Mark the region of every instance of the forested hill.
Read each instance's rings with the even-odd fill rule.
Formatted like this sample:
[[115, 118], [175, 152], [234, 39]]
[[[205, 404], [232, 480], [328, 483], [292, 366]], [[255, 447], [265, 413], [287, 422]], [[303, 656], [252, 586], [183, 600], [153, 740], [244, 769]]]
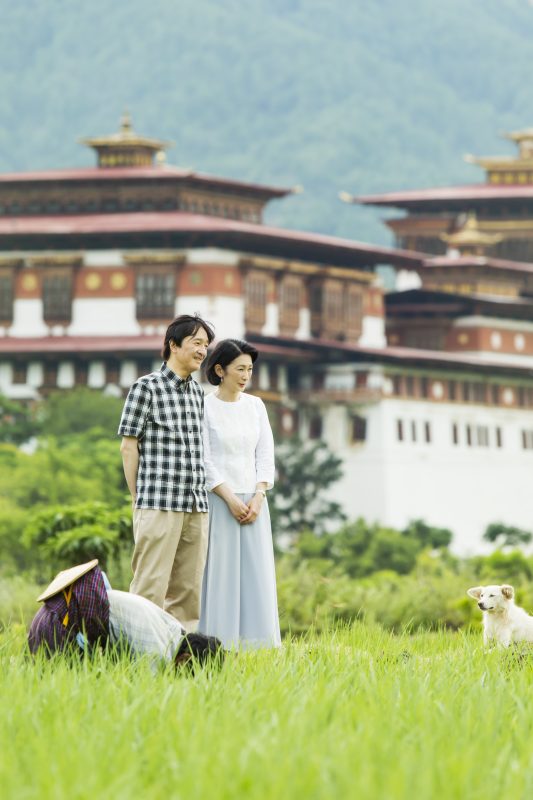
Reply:
[[123, 109], [128, 108], [138, 132], [176, 142], [168, 157], [171, 163], [225, 176], [284, 185], [303, 184], [305, 193], [273, 204], [268, 219], [273, 223], [381, 242], [389, 240], [376, 212], [347, 206], [337, 201], [339, 189], [357, 193], [482, 180], [482, 171], [462, 161], [463, 153], [491, 154], [515, 152], [513, 146], [498, 138], [502, 131], [533, 126], [533, 5], [531, 0], [118, 0], [25, 0], [19, 3], [0, 0], [0, 171], [92, 164], [92, 154], [76, 142], [80, 137], [114, 132]]

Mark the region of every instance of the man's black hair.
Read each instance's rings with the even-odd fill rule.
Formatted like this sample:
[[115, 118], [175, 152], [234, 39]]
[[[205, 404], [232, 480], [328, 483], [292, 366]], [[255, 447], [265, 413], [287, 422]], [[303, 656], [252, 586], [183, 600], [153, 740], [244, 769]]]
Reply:
[[170, 342], [173, 341], [177, 346], [181, 346], [184, 338], [195, 335], [201, 327], [206, 331], [209, 345], [213, 341], [215, 334], [212, 326], [196, 314], [194, 316], [188, 315], [181, 315], [175, 318], [168, 327], [165, 336], [163, 348], [161, 354], [164, 361], [168, 361], [171, 353]]

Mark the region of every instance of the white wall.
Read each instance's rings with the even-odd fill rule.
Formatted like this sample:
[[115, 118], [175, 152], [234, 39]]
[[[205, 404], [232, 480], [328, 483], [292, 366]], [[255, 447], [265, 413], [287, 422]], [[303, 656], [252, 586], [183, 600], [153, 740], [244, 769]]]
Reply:
[[179, 297], [176, 299], [175, 315], [197, 313], [214, 326], [217, 339], [230, 338], [243, 338], [245, 332], [244, 317], [244, 304], [242, 298], [219, 296], [210, 297], [203, 295]]
[[43, 317], [43, 304], [40, 298], [33, 299], [15, 299], [13, 310], [13, 323], [9, 331], [10, 336], [27, 337], [38, 337], [47, 336], [49, 332], [48, 327], [45, 323]]
[[[328, 411], [324, 434], [336, 453], [344, 460], [345, 476], [331, 492], [342, 503], [350, 518], [360, 516], [396, 527], [404, 527], [411, 519], [420, 518], [435, 526], [448, 527], [455, 533], [452, 549], [463, 554], [480, 551], [482, 534], [488, 524], [499, 521], [533, 530], [533, 451], [521, 449], [521, 428], [533, 429], [533, 415], [524, 411], [394, 400], [384, 400], [363, 410], [368, 422], [366, 444], [348, 445], [348, 418], [344, 409], [333, 408]], [[488, 426], [492, 440], [489, 447], [467, 447], [464, 427], [468, 424], [475, 426]], [[396, 419], [403, 419], [407, 441], [397, 441]], [[452, 443], [452, 422], [458, 423], [461, 438], [459, 446]], [[431, 444], [424, 441], [423, 424], [427, 420], [431, 425]], [[498, 425], [502, 429], [503, 448], [495, 446], [495, 429]], [[417, 425], [418, 442], [412, 443], [410, 425], [413, 420]]]
[[360, 346], [380, 348], [386, 346], [385, 321], [383, 317], [371, 316], [364, 316], [362, 322], [362, 331], [358, 343]]
[[140, 335], [141, 327], [136, 318], [136, 307], [135, 298], [78, 298], [73, 300], [72, 307], [72, 321], [68, 329], [68, 335], [76, 336], [123, 335]]

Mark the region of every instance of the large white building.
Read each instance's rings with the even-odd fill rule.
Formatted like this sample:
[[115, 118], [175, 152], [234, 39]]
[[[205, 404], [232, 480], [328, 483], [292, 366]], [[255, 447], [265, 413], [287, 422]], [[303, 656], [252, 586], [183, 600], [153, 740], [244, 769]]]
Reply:
[[[416, 517], [454, 530], [457, 551], [475, 550], [487, 524], [498, 521], [533, 529], [533, 265], [490, 258], [481, 252], [486, 243], [472, 218], [451, 237], [448, 255], [433, 257], [416, 252], [375, 247], [348, 240], [268, 227], [261, 220], [265, 202], [290, 194], [287, 190], [221, 179], [168, 166], [156, 155], [164, 144], [136, 135], [126, 119], [119, 134], [87, 142], [99, 153], [96, 168], [0, 175], [0, 392], [27, 401], [78, 384], [124, 393], [137, 376], [158, 366], [162, 335], [173, 315], [198, 311], [215, 325], [218, 337], [245, 337], [257, 344], [262, 354], [251, 388], [265, 399], [278, 434], [325, 440], [344, 461], [344, 477], [333, 490], [350, 517], [361, 516], [397, 527]], [[421, 288], [386, 295], [375, 270], [382, 264], [414, 275]]]

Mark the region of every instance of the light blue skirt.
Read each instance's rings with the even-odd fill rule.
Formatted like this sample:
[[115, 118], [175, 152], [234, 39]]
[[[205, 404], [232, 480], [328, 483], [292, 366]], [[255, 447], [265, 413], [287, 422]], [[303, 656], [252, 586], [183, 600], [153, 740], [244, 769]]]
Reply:
[[[255, 523], [241, 526], [231, 514], [225, 502], [214, 493], [209, 493], [209, 542], [207, 559], [203, 580], [201, 616], [198, 631], [204, 634], [218, 637], [226, 649], [246, 649], [264, 647], [278, 647], [281, 643], [278, 612], [272, 534], [268, 505], [265, 499]], [[246, 504], [251, 499], [252, 495], [237, 494]]]

